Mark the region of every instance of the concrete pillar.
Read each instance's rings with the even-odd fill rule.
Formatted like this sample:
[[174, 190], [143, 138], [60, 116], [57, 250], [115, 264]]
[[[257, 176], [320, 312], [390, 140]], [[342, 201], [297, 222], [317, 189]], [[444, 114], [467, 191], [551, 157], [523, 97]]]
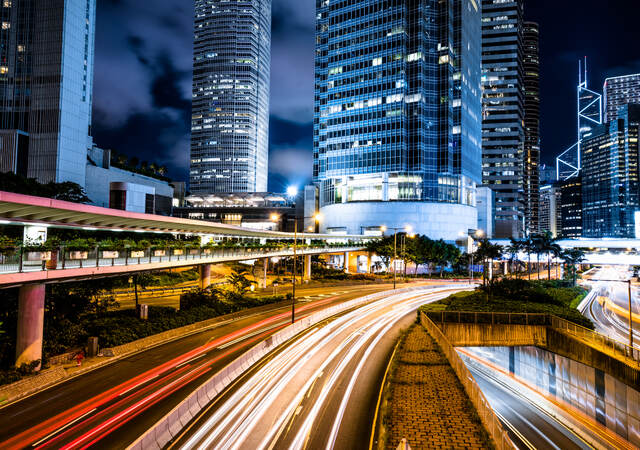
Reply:
[[304, 260], [304, 267], [303, 280], [311, 280], [311, 255], [305, 255]]
[[205, 289], [210, 286], [211, 282], [211, 264], [203, 264], [199, 266], [200, 283], [200, 287], [201, 289]]
[[373, 257], [372, 253], [369, 253], [366, 255], [367, 259], [367, 273], [372, 273], [372, 257]]
[[258, 287], [263, 289], [267, 287], [267, 275], [269, 258], [262, 258], [262, 263], [261, 276], [259, 280], [258, 281]]
[[349, 270], [349, 259], [350, 255], [349, 252], [344, 252], [343, 261], [343, 268], [345, 273], [350, 273]]
[[504, 269], [504, 272], [502, 272], [506, 275], [509, 274], [509, 270], [508, 261], [504, 261], [503, 265]]
[[[35, 361], [42, 359], [43, 329], [44, 321], [45, 284], [30, 284], [21, 286], [19, 293], [19, 299], [16, 350], [16, 366]], [[37, 365], [36, 370], [40, 369], [41, 365]]]

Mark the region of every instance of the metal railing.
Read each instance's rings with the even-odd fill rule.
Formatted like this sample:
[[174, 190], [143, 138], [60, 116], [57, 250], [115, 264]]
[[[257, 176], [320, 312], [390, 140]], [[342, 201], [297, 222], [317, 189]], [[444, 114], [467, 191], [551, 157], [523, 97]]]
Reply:
[[430, 311], [425, 313], [434, 323], [455, 323], [519, 325], [538, 325], [550, 327], [567, 333], [576, 337], [596, 348], [621, 359], [629, 365], [636, 367], [640, 364], [640, 349], [630, 346], [624, 342], [619, 341], [554, 315], [539, 313], [511, 313], [456, 311]]
[[[96, 267], [141, 265], [146, 264], [174, 262], [179, 262], [199, 264], [229, 260], [247, 260], [260, 258], [293, 256], [293, 247], [275, 248], [204, 248], [186, 249], [164, 248], [152, 248], [141, 250], [122, 249], [118, 250], [104, 250], [96, 247], [88, 250], [72, 250], [61, 247], [56, 250], [43, 250], [31, 251], [22, 247], [18, 247], [11, 251], [4, 251], [0, 258], [0, 274], [72, 269]], [[362, 250], [362, 247], [347, 246], [343, 247], [325, 246], [312, 246], [304, 247], [298, 246], [298, 255], [354, 251]]]
[[421, 321], [423, 325], [438, 343], [463, 386], [469, 398], [475, 407], [485, 428], [493, 440], [496, 449], [500, 450], [517, 448], [511, 440], [506, 431], [469, 370], [446, 337], [439, 328], [426, 314], [421, 313]]

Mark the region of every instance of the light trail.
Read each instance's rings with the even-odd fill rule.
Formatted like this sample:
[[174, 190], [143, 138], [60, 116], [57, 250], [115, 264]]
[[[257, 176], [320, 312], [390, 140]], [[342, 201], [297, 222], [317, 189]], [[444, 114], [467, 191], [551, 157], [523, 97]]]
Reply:
[[[378, 343], [398, 321], [428, 301], [434, 301], [450, 295], [452, 288], [429, 289], [417, 294], [391, 294], [385, 298], [349, 312], [293, 340], [283, 349], [272, 356], [260, 369], [249, 375], [237, 389], [229, 394], [212, 413], [182, 444], [181, 448], [234, 449], [244, 448], [267, 449], [285, 447], [294, 449], [323, 447], [332, 448], [339, 439], [342, 422], [348, 409], [350, 397], [368, 359]], [[320, 420], [328, 415], [328, 433], [320, 433], [317, 426]], [[330, 401], [339, 389], [342, 393], [336, 408], [328, 408]], [[468, 289], [467, 285], [456, 290]]]

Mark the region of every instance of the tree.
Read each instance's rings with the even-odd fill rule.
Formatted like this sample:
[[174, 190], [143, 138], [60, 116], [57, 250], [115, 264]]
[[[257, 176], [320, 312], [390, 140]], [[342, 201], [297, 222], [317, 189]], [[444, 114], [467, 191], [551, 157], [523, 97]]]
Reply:
[[527, 253], [528, 259], [527, 265], [528, 273], [528, 279], [531, 280], [531, 255], [534, 251], [535, 247], [533, 239], [531, 237], [527, 237], [527, 238], [521, 241], [522, 246], [523, 250]]
[[139, 158], [134, 156], [129, 159], [129, 164], [132, 168], [136, 168], [139, 164]]
[[[475, 253], [476, 257], [482, 261], [484, 269], [483, 272], [483, 285], [486, 285], [488, 268], [487, 270], [487, 262], [492, 263], [494, 259], [501, 258], [503, 253], [503, 247], [500, 245], [491, 243], [488, 238], [484, 238], [479, 241], [479, 246]], [[490, 282], [492, 285], [493, 281], [491, 278]]]
[[64, 182], [60, 183], [49, 183], [44, 187], [49, 193], [48, 197], [53, 199], [66, 201], [76, 203], [83, 203], [81, 204], [91, 203], [91, 200], [87, 196], [85, 190], [78, 184], [71, 182]]
[[246, 275], [247, 273], [246, 269], [237, 269], [232, 272], [227, 278], [228, 283], [229, 283], [234, 294], [242, 297], [253, 283], [252, 281], [248, 279]]
[[151, 274], [147, 273], [137, 273], [132, 277], [134, 286], [135, 301], [136, 311], [140, 310], [139, 309], [139, 304], [138, 287], [143, 290], [152, 282], [153, 278]]
[[[517, 261], [517, 257], [520, 252], [523, 248], [523, 244], [522, 241], [512, 238], [510, 238], [510, 245], [506, 247], [506, 251], [510, 254], [510, 261], [511, 271], [514, 272], [513, 266], [515, 261]], [[516, 266], [515, 274], [518, 279], [518, 271]]]
[[551, 279], [551, 255], [561, 251], [560, 247], [556, 242], [556, 240], [549, 231], [546, 231], [538, 236], [538, 241], [541, 251], [547, 254], [547, 261], [548, 279]]
[[562, 253], [562, 258], [569, 267], [570, 271], [569, 275], [572, 279], [574, 287], [577, 279], [577, 270], [576, 265], [582, 262], [585, 258], [585, 254], [583, 250], [574, 248], [575, 249], [568, 249]]

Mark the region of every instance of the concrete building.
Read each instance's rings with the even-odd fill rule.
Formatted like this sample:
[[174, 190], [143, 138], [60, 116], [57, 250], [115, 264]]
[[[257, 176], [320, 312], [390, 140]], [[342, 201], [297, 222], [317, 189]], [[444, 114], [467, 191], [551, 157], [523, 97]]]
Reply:
[[542, 233], [549, 231], [554, 238], [559, 237], [562, 231], [561, 190], [559, 185], [545, 185], [540, 188], [539, 219], [539, 227], [538, 231]]
[[640, 104], [628, 104], [618, 110], [617, 119], [602, 125], [594, 130], [591, 136], [582, 141], [582, 236], [594, 238], [612, 237], [619, 238], [635, 238], [636, 226], [635, 222], [636, 212], [640, 210], [639, 174], [640, 150], [638, 143], [640, 120]]
[[[293, 231], [295, 219], [301, 215], [296, 213], [297, 199], [302, 199], [301, 195], [295, 198], [291, 198], [285, 194], [269, 193], [218, 193], [205, 196], [199, 196], [191, 195], [186, 198], [187, 206], [174, 208], [173, 213], [175, 217], [208, 221], [240, 226], [247, 228], [276, 231]], [[300, 225], [298, 231], [304, 231]]]
[[481, 162], [480, 5], [476, 2], [410, 2], [405, 0], [337, 2], [316, 0], [316, 42], [314, 124], [314, 158], [313, 179], [319, 190], [319, 203], [324, 219], [321, 225], [322, 231], [338, 233], [358, 233], [411, 225], [415, 232], [452, 241], [462, 232], [477, 228], [476, 187], [481, 182]]
[[634, 74], [607, 78], [604, 83], [603, 91], [604, 97], [604, 119], [606, 123], [614, 120], [618, 117], [618, 109], [623, 106], [630, 103], [640, 103], [640, 74]]
[[496, 194], [495, 238], [521, 237], [524, 233], [525, 213], [524, 180], [525, 180], [524, 153], [525, 129], [523, 58], [523, 0], [510, 1], [482, 0], [482, 66], [483, 102], [482, 142], [483, 160], [483, 184], [491, 186]]
[[268, 168], [268, 136], [271, 24], [271, 0], [236, 0], [232, 1], [210, 0], [195, 0], [194, 51], [192, 106], [190, 190], [195, 195], [207, 195], [213, 193], [244, 192], [266, 192]]
[[97, 206], [114, 208], [129, 211], [165, 215], [171, 215], [174, 189], [168, 182], [110, 166], [110, 151], [101, 149], [95, 146], [88, 151], [86, 167], [86, 181], [85, 190], [92, 203]]
[[70, 181], [84, 186], [87, 150], [90, 145], [94, 56], [96, 0], [15, 0], [2, 2], [0, 9], [2, 26], [0, 33], [0, 170], [20, 173], [44, 183]]

